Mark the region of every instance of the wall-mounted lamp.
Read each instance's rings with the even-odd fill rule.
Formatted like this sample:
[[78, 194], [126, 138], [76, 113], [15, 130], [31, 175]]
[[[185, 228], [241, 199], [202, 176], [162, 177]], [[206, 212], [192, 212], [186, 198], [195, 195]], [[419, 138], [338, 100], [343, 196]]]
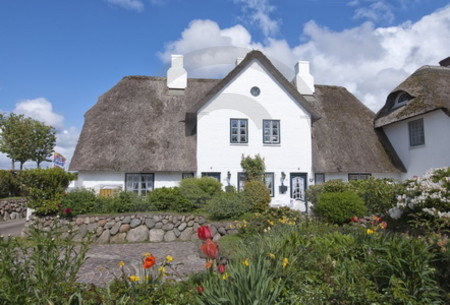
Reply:
[[281, 186], [279, 186], [279, 191], [281, 194], [285, 194], [287, 191], [287, 186], [284, 186], [284, 181], [286, 177], [286, 176], [285, 172], [281, 172]]
[[284, 181], [286, 177], [286, 176], [285, 172], [281, 172], [281, 184], [284, 185]]
[[227, 173], [227, 180], [228, 186], [230, 186], [231, 176], [231, 174], [229, 170]]

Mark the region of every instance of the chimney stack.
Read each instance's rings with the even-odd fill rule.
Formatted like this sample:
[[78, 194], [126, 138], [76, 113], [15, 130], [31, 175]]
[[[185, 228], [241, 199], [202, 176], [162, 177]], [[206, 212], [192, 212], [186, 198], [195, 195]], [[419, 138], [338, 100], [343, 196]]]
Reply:
[[183, 55], [171, 55], [171, 66], [167, 73], [167, 86], [169, 90], [178, 91], [184, 91], [187, 86], [187, 73], [183, 66]]
[[310, 65], [308, 61], [299, 61], [295, 66], [295, 79], [294, 79], [297, 90], [303, 95], [310, 95], [314, 94], [315, 90], [314, 85], [314, 78], [310, 73], [309, 67]]

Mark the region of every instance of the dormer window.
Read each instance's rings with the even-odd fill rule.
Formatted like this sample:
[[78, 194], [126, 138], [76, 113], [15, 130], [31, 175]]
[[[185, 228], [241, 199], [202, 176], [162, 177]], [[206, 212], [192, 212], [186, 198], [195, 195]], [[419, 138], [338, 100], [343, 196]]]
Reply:
[[409, 94], [405, 92], [399, 92], [396, 97], [395, 100], [394, 106], [391, 108], [397, 108], [402, 106], [406, 104], [411, 98]]

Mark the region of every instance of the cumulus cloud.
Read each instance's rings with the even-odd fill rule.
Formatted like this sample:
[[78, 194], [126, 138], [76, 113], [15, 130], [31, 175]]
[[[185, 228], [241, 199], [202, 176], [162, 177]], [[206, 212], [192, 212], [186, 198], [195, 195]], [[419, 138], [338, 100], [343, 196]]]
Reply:
[[13, 112], [17, 114], [22, 114], [26, 116], [31, 117], [36, 120], [43, 122], [48, 125], [52, 126], [56, 128], [62, 128], [63, 120], [64, 120], [63, 116], [53, 112], [53, 107], [51, 103], [44, 98], [38, 98], [36, 99], [31, 99], [22, 101], [16, 104], [15, 108]]
[[364, 19], [369, 20], [375, 22], [385, 22], [389, 24], [393, 22], [395, 18], [394, 13], [394, 7], [392, 1], [380, 0], [354, 0], [347, 2], [347, 5], [355, 7], [354, 19]]
[[265, 36], [268, 37], [275, 34], [279, 31], [279, 26], [280, 20], [275, 20], [270, 16], [275, 10], [275, 6], [271, 5], [269, 0], [234, 0], [235, 3], [242, 5], [242, 11], [244, 15], [242, 19], [246, 21], [247, 20], [252, 24], [256, 24], [262, 31]]
[[144, 5], [142, 1], [140, 0], [107, 0], [108, 3], [122, 7], [128, 9], [132, 10], [141, 11], [144, 9]]
[[[73, 154], [80, 132], [76, 127], [64, 127], [64, 118], [62, 115], [55, 113], [51, 102], [44, 98], [38, 98], [36, 99], [32, 99], [21, 101], [16, 104], [13, 112], [17, 114], [22, 114], [45, 123], [46, 124], [52, 126], [57, 130], [56, 134], [57, 142], [54, 150], [66, 157], [68, 165]], [[0, 153], [0, 168], [7, 169], [11, 169], [11, 160], [6, 157], [6, 155]], [[27, 168], [32, 168], [36, 167], [35, 162], [28, 162], [23, 165]], [[42, 167], [52, 166], [50, 163], [43, 163]]]
[[288, 79], [292, 78], [294, 64], [298, 60], [307, 60], [311, 62], [311, 70], [317, 83], [344, 86], [354, 94], [372, 110], [377, 111], [384, 104], [387, 93], [422, 65], [437, 65], [438, 61], [448, 56], [450, 52], [450, 45], [441, 35], [450, 31], [450, 6], [446, 6], [414, 23], [408, 22], [396, 26], [386, 27], [375, 27], [373, 23], [367, 22], [355, 27], [341, 31], [333, 31], [311, 20], [305, 24], [297, 45], [291, 46], [284, 40], [269, 38], [262, 43], [253, 41], [249, 32], [241, 25], [221, 29], [216, 22], [209, 20], [193, 20], [183, 32], [180, 39], [167, 44], [165, 50], [158, 55], [164, 62], [168, 62], [171, 54], [184, 54], [187, 69], [190, 76], [203, 77], [213, 77], [222, 76], [232, 69], [235, 59], [253, 49], [258, 49], [265, 53]]

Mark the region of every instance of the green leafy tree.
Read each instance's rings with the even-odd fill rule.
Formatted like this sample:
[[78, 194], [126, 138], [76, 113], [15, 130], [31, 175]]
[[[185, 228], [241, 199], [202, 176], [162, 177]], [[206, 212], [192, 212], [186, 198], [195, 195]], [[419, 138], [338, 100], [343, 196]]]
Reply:
[[56, 141], [56, 131], [53, 127], [45, 125], [44, 123], [38, 121], [34, 121], [33, 128], [32, 153], [32, 157], [31, 159], [37, 163], [37, 167], [40, 168], [40, 164], [45, 161], [49, 162], [52, 160], [48, 159], [53, 153]]
[[20, 169], [22, 169], [25, 162], [31, 159], [31, 147], [33, 131], [33, 120], [29, 118], [26, 118], [22, 115], [17, 115], [12, 113], [8, 116], [3, 115], [0, 119], [0, 130], [1, 134], [0, 141], [0, 152], [5, 153], [12, 162], [12, 168], [14, 171], [14, 164], [16, 161], [20, 162]]
[[265, 170], [265, 163], [263, 158], [258, 154], [253, 158], [249, 156], [245, 157], [243, 156], [245, 155], [242, 156], [241, 165], [246, 175], [246, 180], [249, 181], [259, 180], [262, 181]]
[[56, 139], [56, 132], [54, 128], [43, 123], [24, 116], [12, 113], [7, 116], [2, 114], [0, 117], [0, 151], [6, 154], [11, 159], [13, 171], [14, 169], [15, 162], [20, 162], [20, 169], [23, 169], [23, 164], [30, 160], [36, 161], [38, 168], [43, 161], [49, 161], [47, 158], [52, 154]]

